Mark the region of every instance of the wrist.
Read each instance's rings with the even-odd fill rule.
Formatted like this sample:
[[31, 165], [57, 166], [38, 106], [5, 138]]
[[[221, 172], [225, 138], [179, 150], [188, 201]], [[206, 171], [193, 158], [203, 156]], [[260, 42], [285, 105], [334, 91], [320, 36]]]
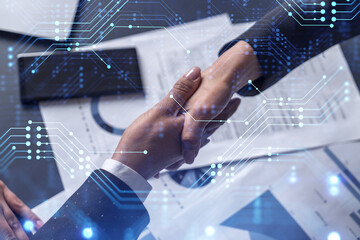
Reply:
[[153, 176], [151, 172], [150, 173], [150, 168], [146, 168], [145, 160], [145, 154], [141, 153], [124, 153], [120, 151], [118, 151], [113, 154], [112, 159], [117, 161], [125, 165], [133, 170], [139, 174], [145, 179], [147, 180], [151, 178]]
[[223, 54], [214, 64], [216, 66], [222, 69], [223, 76], [221, 80], [235, 91], [239, 90], [247, 84], [249, 80], [255, 80], [262, 76], [262, 71], [257, 57], [254, 50], [251, 45], [244, 41], [240, 41]]

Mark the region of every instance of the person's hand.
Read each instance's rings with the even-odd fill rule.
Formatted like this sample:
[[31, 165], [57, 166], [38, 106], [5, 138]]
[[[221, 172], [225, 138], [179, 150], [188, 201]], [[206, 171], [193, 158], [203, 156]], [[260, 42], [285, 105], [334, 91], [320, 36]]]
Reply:
[[191, 164], [197, 155], [200, 147], [203, 133], [207, 126], [212, 123], [214, 119], [227, 120], [219, 118], [219, 115], [228, 104], [234, 93], [236, 92], [248, 83], [248, 80], [253, 80], [261, 76], [261, 69], [253, 50], [251, 46], [245, 42], [241, 41], [227, 51], [210, 67], [202, 73], [202, 81], [198, 89], [188, 101], [184, 107], [190, 113], [186, 115], [184, 127], [182, 132], [183, 154], [186, 163]]
[[[183, 164], [181, 134], [186, 114], [184, 112], [182, 106], [186, 104], [187, 100], [196, 92], [201, 82], [201, 70], [198, 68], [193, 68], [187, 74], [180, 78], [168, 95], [160, 102], [133, 122], [124, 133], [112, 158], [121, 162], [136, 171], [146, 179], [150, 178], [165, 168], [176, 168]], [[203, 132], [200, 142], [200, 147], [205, 145], [209, 141], [208, 137], [218, 129], [224, 123], [219, 121], [208, 125]], [[240, 99], [234, 99], [229, 104], [222, 112], [219, 116], [222, 119], [228, 119], [236, 110], [240, 103]]]
[[0, 239], [9, 240], [16, 240], [14, 239], [23, 240], [27, 240], [28, 238], [19, 221], [15, 215], [16, 214], [24, 219], [28, 220], [32, 222], [34, 226], [34, 230], [38, 230], [42, 227], [43, 223], [37, 215], [31, 211], [31, 209], [27, 206], [0, 180]]

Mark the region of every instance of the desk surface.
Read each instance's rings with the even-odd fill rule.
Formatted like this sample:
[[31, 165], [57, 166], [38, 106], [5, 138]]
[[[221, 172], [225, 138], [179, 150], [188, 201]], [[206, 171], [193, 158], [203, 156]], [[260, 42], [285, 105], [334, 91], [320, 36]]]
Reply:
[[[157, 3], [134, 1], [129, 1], [113, 21], [117, 24], [128, 25], [133, 22], [139, 25], [171, 26], [227, 12], [234, 23], [255, 21], [278, 4], [271, 0], [253, 1], [235, 1], [215, 0], [211, 1], [203, 0], [199, 1], [187, 0], [164, 0]], [[11, 128], [29, 126], [28, 121], [41, 122], [41, 114], [37, 107], [23, 108], [19, 100], [19, 92], [18, 75], [16, 63], [16, 55], [23, 52], [45, 51], [52, 42], [4, 32], [0, 32], [0, 47], [1, 51], [0, 60], [0, 107], [2, 114], [0, 114], [0, 137], [4, 134], [3, 139], [7, 138], [12, 132], [5, 133]], [[19, 151], [10, 157], [8, 162], [9, 166], [2, 165], [0, 179], [4, 180], [16, 194], [32, 207], [47, 199], [63, 189], [54, 159], [43, 160], [39, 161], [35, 159], [36, 145], [36, 139], [32, 136], [30, 148], [23, 145], [17, 146]], [[360, 87], [360, 38], [356, 38], [342, 44], [343, 49], [357, 83]], [[80, 0], [76, 21], [82, 22], [87, 21], [97, 14], [107, 1], [102, 0], [92, 1], [92, 5], [88, 1]], [[112, 39], [150, 30], [144, 29], [132, 30], [125, 28], [105, 34], [103, 30], [98, 32], [99, 36], [105, 36], [101, 41]], [[6, 148], [8, 144], [0, 146], [0, 156], [3, 160], [10, 150]], [[32, 150], [32, 160], [26, 159], [29, 154], [20, 151]], [[71, 37], [75, 39], [80, 35], [74, 32]], [[26, 142], [25, 136], [16, 141]], [[81, 38], [86, 38], [90, 36], [82, 33]], [[35, 129], [30, 132], [35, 136]], [[75, 26], [75, 30], [80, 28]], [[108, 20], [104, 18], [103, 22]], [[37, 173], [44, 173], [43, 175]]]

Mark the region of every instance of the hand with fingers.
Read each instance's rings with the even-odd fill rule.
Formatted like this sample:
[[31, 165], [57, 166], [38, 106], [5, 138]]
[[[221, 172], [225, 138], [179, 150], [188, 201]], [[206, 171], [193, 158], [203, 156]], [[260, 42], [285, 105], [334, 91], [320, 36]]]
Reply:
[[[112, 158], [119, 161], [135, 170], [146, 179], [151, 178], [163, 169], [176, 169], [184, 163], [182, 151], [182, 146], [181, 135], [183, 130], [184, 122], [191, 108], [184, 108], [187, 102], [196, 92], [202, 81], [201, 70], [198, 68], [192, 68], [187, 74], [180, 78], [166, 97], [151, 109], [142, 115], [134, 122], [129, 126], [123, 135]], [[223, 124], [223, 121], [213, 121], [206, 126], [201, 136], [199, 147], [203, 147], [209, 142], [208, 138]], [[217, 117], [218, 120], [228, 119], [236, 110], [240, 103], [240, 99], [234, 99], [228, 103]], [[137, 153], [131, 154], [124, 152], [141, 152], [142, 154]]]
[[202, 81], [198, 89], [186, 102], [185, 109], [189, 112], [185, 117], [184, 127], [182, 132], [183, 154], [185, 162], [191, 165], [197, 155], [202, 143], [203, 134], [207, 132], [208, 126], [213, 124], [216, 119], [225, 120], [221, 114], [231, 101], [233, 94], [249, 83], [248, 80], [259, 78], [262, 74], [261, 69], [253, 49], [248, 43], [241, 41], [227, 51], [211, 66], [202, 73]]
[[17, 239], [20, 240], [24, 240], [28, 239], [27, 235], [25, 232], [16, 215], [28, 221], [34, 226], [34, 230], [40, 229], [43, 225], [43, 223], [37, 215], [31, 211], [31, 209], [22, 202], [1, 180], [0, 182], [0, 239], [7, 240], [13, 240]]

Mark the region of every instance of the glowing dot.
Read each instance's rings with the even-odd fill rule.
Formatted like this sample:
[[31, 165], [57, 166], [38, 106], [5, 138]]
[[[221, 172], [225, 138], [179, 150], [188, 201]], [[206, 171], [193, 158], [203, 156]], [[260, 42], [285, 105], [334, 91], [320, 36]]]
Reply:
[[34, 223], [32, 221], [26, 220], [28, 221], [25, 221], [23, 226], [25, 231], [29, 232], [33, 230], [34, 228]]
[[35, 74], [35, 70], [30, 71], [33, 73], [31, 74]]
[[325, 1], [321, 2], [321, 6], [325, 6], [325, 2], [323, 2]]
[[341, 240], [341, 239], [340, 235], [336, 232], [331, 232], [328, 236], [327, 240]]
[[334, 0], [331, 5], [334, 6], [336, 6], [336, 2]]
[[171, 100], [173, 97], [172, 93], [170, 96]]
[[57, 28], [56, 30], [55, 28], [55, 33], [59, 33], [60, 30]]
[[35, 129], [37, 129], [37, 131], [41, 131], [42, 128], [39, 126]]
[[61, 40], [60, 39], [59, 36], [55, 36], [54, 40], [57, 41]]
[[303, 127], [304, 125], [301, 121], [299, 124], [299, 127]]
[[331, 19], [333, 22], [337, 22], [335, 21], [337, 20], [336, 17], [332, 17]]
[[30, 134], [26, 134], [26, 138], [28, 139], [32, 136]]
[[93, 232], [92, 228], [88, 227], [89, 228], [84, 228], [82, 232], [83, 237], [87, 239], [88, 239], [92, 238], [93, 234]]
[[37, 146], [41, 146], [41, 142], [38, 141], [37, 144]]
[[330, 183], [335, 184], [339, 183], [339, 178], [336, 176], [331, 176], [330, 179]]
[[208, 236], [213, 236], [215, 234], [215, 230], [214, 227], [210, 226], [207, 226], [205, 229], [205, 234]]
[[14, 146], [13, 145], [12, 150], [16, 150], [16, 146]]
[[222, 156], [218, 156], [217, 159], [218, 161], [222, 161]]
[[333, 28], [334, 26], [334, 24], [330, 24], [330, 28]]
[[325, 17], [321, 17], [320, 19], [323, 23], [325, 21]]
[[187, 54], [190, 54], [192, 52], [189, 50], [187, 50]]
[[217, 166], [215, 164], [211, 164], [211, 168], [215, 168]]
[[109, 65], [107, 65], [107, 69], [111, 69], [111, 66]]
[[222, 168], [222, 164], [218, 164], [217, 166], [219, 169]]
[[82, 155], [84, 154], [84, 151], [83, 150], [79, 150], [79, 154]]
[[291, 177], [290, 180], [293, 184], [294, 183], [296, 182], [296, 178], [295, 177]]
[[28, 140], [26, 143], [26, 146], [30, 146], [31, 144]]
[[149, 153], [147, 152], [149, 151], [145, 150], [143, 152], [145, 155]]
[[304, 109], [301, 107], [297, 110], [299, 110], [299, 112], [303, 112]]
[[248, 80], [248, 84], [251, 84], [252, 82], [252, 80]]
[[58, 26], [59, 25], [59, 21], [55, 21], [55, 25]]
[[134, 27], [131, 25], [128, 26], [130, 30], [131, 29]]
[[300, 116], [297, 118], [302, 119], [304, 118], [303, 115], [298, 115]]
[[331, 13], [332, 11], [332, 14], [336, 14], [336, 9], [332, 9]]
[[289, 11], [288, 16], [292, 16], [292, 12], [290, 12]]
[[113, 27], [114, 27], [114, 23], [111, 23], [110, 26]]
[[319, 12], [321, 12], [321, 14], [325, 14], [325, 10], [323, 9]]
[[263, 104], [266, 104], [268, 102], [265, 100], [263, 100]]
[[339, 190], [338, 187], [332, 186], [334, 187], [329, 188], [331, 189], [329, 190], [331, 195], [333, 196], [337, 196], [339, 194]]
[[246, 120], [245, 125], [249, 125], [249, 121], [248, 123]]

